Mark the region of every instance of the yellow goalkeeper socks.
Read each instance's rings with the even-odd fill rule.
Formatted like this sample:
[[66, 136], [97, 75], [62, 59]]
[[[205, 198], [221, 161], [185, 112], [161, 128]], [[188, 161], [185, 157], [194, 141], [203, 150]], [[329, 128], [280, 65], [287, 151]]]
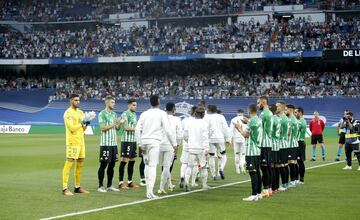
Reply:
[[84, 162], [82, 161], [78, 161], [76, 162], [75, 173], [75, 188], [76, 188], [80, 187], [81, 179], [81, 175], [84, 164]]
[[63, 169], [63, 190], [68, 188], [69, 173], [71, 169], [72, 165], [73, 167], [74, 162], [66, 161]]

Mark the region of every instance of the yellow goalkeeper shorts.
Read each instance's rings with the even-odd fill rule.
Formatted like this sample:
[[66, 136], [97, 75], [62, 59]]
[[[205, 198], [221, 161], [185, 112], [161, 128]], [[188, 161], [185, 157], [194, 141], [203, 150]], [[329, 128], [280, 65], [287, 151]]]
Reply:
[[66, 148], [66, 158], [73, 159], [85, 158], [85, 146], [73, 146], [67, 145]]

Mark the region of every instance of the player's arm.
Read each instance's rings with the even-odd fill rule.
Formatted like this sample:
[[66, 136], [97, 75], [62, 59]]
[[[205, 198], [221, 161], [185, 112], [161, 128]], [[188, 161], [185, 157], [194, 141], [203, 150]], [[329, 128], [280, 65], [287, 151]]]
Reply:
[[179, 118], [176, 118], [176, 135], [175, 133], [176, 141], [176, 146], [174, 150], [174, 154], [176, 155], [183, 138], [183, 130], [181, 122]]
[[128, 123], [128, 119], [129, 120], [125, 113], [124, 112], [121, 116], [121, 117], [123, 120], [123, 127], [125, 131], [131, 132], [135, 132], [135, 128], [131, 128]]
[[303, 121], [302, 125], [304, 133], [305, 131], [305, 134], [307, 129], [306, 122], [307, 121]]
[[66, 128], [68, 128], [71, 132], [75, 132], [80, 129], [83, 128], [83, 124], [77, 122], [73, 120], [70, 114], [65, 114], [64, 117], [64, 121]]
[[291, 131], [292, 127], [292, 124], [290, 120], [288, 120], [288, 137], [290, 137], [292, 132], [292, 129]]
[[347, 127], [347, 120], [345, 121], [346, 120], [342, 120], [340, 124], [339, 122], [339, 128], [342, 129]]
[[234, 132], [235, 128], [236, 129], [233, 123], [236, 121], [233, 119], [232, 119], [229, 126], [229, 130], [232, 132]]
[[177, 120], [176, 133], [177, 145], [179, 146], [182, 141], [183, 137], [183, 131], [182, 124], [180, 120]]
[[230, 141], [233, 142], [233, 140], [234, 132], [237, 131], [237, 130], [234, 125], [233, 123], [236, 121], [233, 119], [232, 119], [229, 126], [229, 131]]
[[238, 123], [233, 123], [235, 128], [237, 129], [244, 138], [248, 138], [250, 134], [250, 132], [246, 129], [244, 129], [243, 125], [237, 122]]
[[141, 135], [143, 130], [143, 126], [144, 118], [143, 114], [141, 114], [138, 122], [137, 123], [136, 127], [135, 128], [135, 135], [136, 141], [140, 148], [141, 146]]
[[134, 132], [135, 130], [135, 128], [132, 128], [127, 125], [124, 125], [124, 129], [129, 132]]
[[100, 125], [100, 130], [103, 131], [107, 131], [111, 129], [116, 128], [116, 127], [115, 123], [114, 125]]
[[122, 117], [122, 115], [119, 119], [118, 117], [117, 119], [117, 114], [115, 112], [115, 118], [116, 116], [117, 120], [116, 118], [115, 125], [116, 130], [120, 130], [121, 126], [125, 123], [127, 122], [127, 118], [126, 117]]
[[312, 130], [313, 126], [313, 121], [310, 121], [309, 128], [310, 131], [313, 132], [313, 128]]
[[[211, 123], [209, 119], [207, 117], [207, 120], [205, 120], [207, 124], [208, 134], [209, 138], [212, 137], [214, 133], [215, 133]], [[206, 117], [205, 115], [204, 120]]]
[[169, 120], [166, 113], [164, 112], [162, 112], [161, 116], [161, 120], [164, 131], [168, 139], [173, 147], [176, 146], [176, 134], [174, 134], [171, 132]]
[[125, 120], [121, 118], [117, 118], [119, 119], [116, 119], [115, 128], [116, 130], [120, 130], [121, 125], [124, 121]]
[[353, 124], [351, 123], [349, 119], [347, 119], [347, 123], [346, 123], [350, 130], [351, 129], [353, 128]]
[[243, 116], [243, 119], [242, 117], [241, 121], [243, 124], [247, 124], [249, 120], [247, 117]]
[[201, 133], [203, 146], [204, 147], [204, 151], [205, 155], [207, 155], [209, 151], [209, 137], [208, 133], [209, 133], [207, 128], [205, 126], [202, 130], [202, 135]]
[[228, 125], [224, 116], [222, 116], [222, 128], [224, 133], [225, 139], [226, 142], [229, 143], [230, 143], [231, 138], [230, 129], [229, 130]]
[[90, 123], [91, 122], [82, 122], [81, 125], [82, 123], [82, 127], [83, 131], [85, 131]]
[[100, 113], [98, 116], [99, 126], [100, 124], [100, 130], [104, 132], [116, 127], [115, 123], [114, 125], [106, 125], [106, 119], [104, 115], [105, 114]]
[[189, 136], [188, 128], [187, 130], [186, 128], [183, 132], [183, 137], [186, 142], [188, 142]]

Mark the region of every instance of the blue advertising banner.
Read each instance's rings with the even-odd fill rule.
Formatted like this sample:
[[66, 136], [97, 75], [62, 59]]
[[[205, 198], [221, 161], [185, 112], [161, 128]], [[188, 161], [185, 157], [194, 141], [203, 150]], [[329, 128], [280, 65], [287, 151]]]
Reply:
[[321, 57], [323, 56], [323, 52], [321, 51], [303, 51], [302, 56], [303, 57]]
[[94, 63], [98, 63], [98, 58], [92, 57], [94, 58], [69, 58], [49, 59], [49, 64], [79, 64]]
[[205, 58], [205, 54], [182, 54], [180, 55], [168, 55], [152, 56], [150, 57], [150, 61], [156, 62], [159, 61], [179, 61], [188, 60], [197, 59], [201, 59]]
[[310, 57], [322, 57], [322, 51], [303, 51], [285, 52], [279, 52], [275, 51], [277, 52], [264, 52], [263, 55], [264, 58], [293, 58]]

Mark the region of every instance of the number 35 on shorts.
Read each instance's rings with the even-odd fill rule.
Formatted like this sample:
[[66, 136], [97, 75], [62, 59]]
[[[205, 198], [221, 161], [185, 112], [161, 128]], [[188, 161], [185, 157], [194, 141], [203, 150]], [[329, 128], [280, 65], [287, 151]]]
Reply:
[[66, 145], [66, 157], [72, 159], [85, 158], [85, 148], [83, 147], [76, 146], [72, 146], [68, 145], [67, 147]]

